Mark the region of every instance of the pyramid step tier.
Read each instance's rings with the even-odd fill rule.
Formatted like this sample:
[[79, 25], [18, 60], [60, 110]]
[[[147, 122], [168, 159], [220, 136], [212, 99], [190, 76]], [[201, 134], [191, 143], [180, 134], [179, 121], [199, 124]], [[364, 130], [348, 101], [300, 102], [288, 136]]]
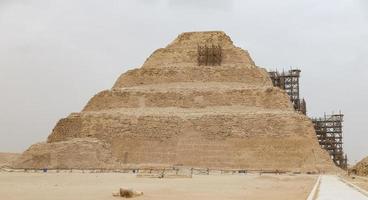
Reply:
[[[48, 142], [64, 141], [72, 138], [89, 137], [94, 137], [110, 141], [112, 140], [113, 136], [124, 136], [129, 135], [150, 138], [159, 138], [176, 137], [188, 127], [194, 127], [209, 138], [233, 136], [238, 137], [246, 137], [252, 135], [274, 135], [283, 136], [295, 134], [309, 134], [313, 137], [313, 127], [305, 116], [300, 115], [293, 111], [262, 109], [254, 107], [232, 106], [227, 106], [223, 107], [192, 108], [188, 109], [174, 107], [158, 108], [145, 108], [141, 109], [129, 108], [91, 112], [86, 112], [73, 114], [66, 118], [60, 120], [49, 137]], [[309, 128], [310, 132], [302, 131], [306, 128]]]
[[279, 110], [261, 110], [256, 108], [238, 107], [214, 107], [202, 109], [159, 108], [133, 109], [120, 109], [116, 111], [87, 112], [74, 114], [60, 121], [57, 125], [48, 139], [48, 143], [57, 143], [71, 140], [75, 138], [96, 138], [110, 146], [112, 157], [123, 166], [149, 166], [158, 165], [167, 166], [180, 165], [196, 167], [202, 167], [211, 166], [215, 168], [260, 169], [299, 170], [303, 168], [307, 170], [315, 169], [314, 154], [322, 157], [320, 147], [314, 142], [313, 126], [307, 118], [294, 112], [287, 112]]
[[220, 85], [222, 83], [210, 83], [206, 84], [200, 83], [171, 83], [173, 84], [151, 85], [144, 86], [109, 90], [101, 92], [93, 97], [82, 111], [94, 111], [124, 108], [164, 107], [168, 107], [197, 108], [213, 106], [231, 106], [235, 105], [253, 107], [259, 107], [273, 109], [284, 109], [289, 111], [293, 109], [286, 93], [278, 88], [272, 87], [261, 87], [249, 86], [245, 84], [233, 83], [228, 83]]
[[[159, 68], [174, 67], [172, 66], [179, 67], [193, 66], [197, 65], [199, 52], [201, 48], [211, 47], [216, 46], [219, 48], [216, 51], [221, 58], [221, 65], [243, 64], [247, 64], [251, 67], [255, 68], [254, 62], [247, 51], [240, 48], [234, 46], [229, 36], [227, 36], [224, 32], [214, 31], [204, 32], [200, 34], [193, 32], [189, 32], [181, 34], [174, 41], [164, 48], [157, 49], [144, 63], [143, 68], [148, 68], [152, 67]], [[212, 54], [216, 53], [212, 51]]]
[[[163, 68], [180, 67], [182, 68], [188, 66], [193, 66], [197, 65], [197, 57], [198, 53], [197, 49], [197, 45], [186, 48], [177, 48], [173, 47], [169, 48], [162, 48], [155, 51], [146, 61], [143, 66], [143, 68]], [[241, 49], [232, 47], [227, 48], [222, 46], [222, 58], [221, 65], [247, 65], [253, 68], [255, 68], [254, 62], [250, 57], [248, 52]]]
[[238, 66], [230, 65], [225, 65], [221, 66], [197, 66], [177, 67], [155, 68], [143, 68], [131, 70], [121, 75], [116, 82], [113, 89], [127, 87], [137, 86], [142, 85], [163, 84], [167, 83], [186, 82], [234, 82], [245, 83], [249, 85], [266, 86], [272, 86], [272, 82], [267, 73], [264, 69], [257, 68], [251, 65], [242, 65]]

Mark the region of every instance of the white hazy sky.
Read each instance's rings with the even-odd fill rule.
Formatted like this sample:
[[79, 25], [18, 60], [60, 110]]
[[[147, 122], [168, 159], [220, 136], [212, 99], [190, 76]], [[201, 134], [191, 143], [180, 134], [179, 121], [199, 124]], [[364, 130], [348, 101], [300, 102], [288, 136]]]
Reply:
[[344, 148], [352, 163], [368, 155], [368, 109], [366, 105], [368, 101], [368, 0], [285, 0], [281, 1], [267, 0], [79, 0], [0, 0], [0, 151], [21, 152], [33, 143], [45, 140], [58, 120], [72, 112], [78, 112], [95, 93], [111, 87], [118, 76], [127, 70], [140, 66], [155, 49], [165, 46], [181, 32], [190, 31], [223, 30], [230, 36], [236, 45], [249, 51], [256, 64], [268, 69], [297, 67], [302, 70], [301, 88], [302, 95], [307, 99], [309, 116], [322, 116], [324, 112], [341, 111], [345, 114], [344, 139]]

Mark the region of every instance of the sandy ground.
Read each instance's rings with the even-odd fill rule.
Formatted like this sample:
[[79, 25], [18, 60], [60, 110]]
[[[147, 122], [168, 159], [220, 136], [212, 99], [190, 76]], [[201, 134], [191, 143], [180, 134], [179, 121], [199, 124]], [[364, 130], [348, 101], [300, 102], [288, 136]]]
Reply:
[[[362, 189], [366, 190], [367, 192], [368, 190], [368, 177], [353, 176], [348, 177], [348, 176], [343, 177], [349, 182], [354, 184]], [[354, 177], [354, 179], [352, 178]]]
[[41, 200], [46, 199], [61, 200], [100, 200], [119, 199], [119, 197], [113, 197], [112, 192], [118, 191], [119, 187], [132, 188], [136, 190], [144, 192], [144, 195], [135, 199], [165, 200], [174, 199], [178, 200], [191, 199], [209, 199], [213, 200], [220, 199], [245, 199], [249, 200], [253, 199], [294, 200], [305, 200], [312, 188], [316, 180], [317, 176], [309, 175], [264, 175], [260, 176], [255, 174], [239, 175], [198, 175], [191, 178], [173, 178], [169, 179], [145, 178], [137, 178], [134, 174], [112, 173], [42, 173], [0, 172], [0, 195], [1, 199], [14, 200]]

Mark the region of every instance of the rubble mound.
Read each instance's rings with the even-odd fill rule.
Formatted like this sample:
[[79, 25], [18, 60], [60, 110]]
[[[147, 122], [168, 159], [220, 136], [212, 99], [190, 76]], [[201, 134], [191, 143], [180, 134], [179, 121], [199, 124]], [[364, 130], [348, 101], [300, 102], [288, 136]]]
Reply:
[[[121, 75], [111, 89], [100, 92], [91, 99], [81, 112], [73, 114], [59, 121], [45, 143], [34, 145], [21, 156], [16, 166], [25, 167], [66, 167], [95, 168], [103, 166], [103, 163], [111, 163], [113, 168], [122, 168], [167, 167], [180, 166], [215, 169], [270, 170], [308, 172], [331, 171], [334, 167], [327, 153], [321, 149], [317, 141], [312, 122], [305, 116], [294, 111], [287, 94], [283, 91], [274, 87], [266, 70], [257, 67], [247, 51], [234, 46], [230, 38], [223, 32], [215, 31], [213, 32], [190, 32], [182, 34], [165, 48], [156, 50], [146, 61], [141, 68], [131, 70]], [[87, 145], [82, 141], [92, 144], [87, 138], [92, 138], [97, 145]]]
[[113, 163], [114, 163], [111, 154], [108, 144], [104, 143], [100, 140], [92, 138], [75, 138], [70, 140], [58, 142], [46, 143], [38, 143], [33, 145], [27, 150], [23, 154], [20, 158], [16, 160], [14, 164], [17, 168], [40, 169], [44, 168], [57, 169], [86, 169], [111, 168]]
[[16, 153], [10, 153], [0, 152], [0, 168], [4, 167], [8, 167], [13, 165], [14, 160], [16, 160], [20, 154]]
[[360, 161], [353, 167], [353, 171], [354, 171], [356, 175], [363, 176], [368, 176], [368, 157], [365, 158]]

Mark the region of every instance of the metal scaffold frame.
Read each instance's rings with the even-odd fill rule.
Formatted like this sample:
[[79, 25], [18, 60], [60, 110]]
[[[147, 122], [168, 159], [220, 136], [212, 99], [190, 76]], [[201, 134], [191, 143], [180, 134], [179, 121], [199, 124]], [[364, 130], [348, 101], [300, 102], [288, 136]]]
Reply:
[[[334, 163], [338, 166], [343, 169], [347, 169], [347, 158], [346, 154], [344, 155], [343, 149], [342, 134], [343, 114], [340, 112], [339, 114], [325, 115], [320, 118], [312, 118], [317, 138], [321, 148], [325, 149], [329, 154]], [[284, 71], [280, 73], [277, 71], [273, 71], [269, 72], [270, 77], [274, 86], [283, 89], [289, 95], [290, 99], [294, 106], [295, 110], [306, 115], [306, 103], [304, 99], [300, 100], [299, 87], [299, 81], [301, 70], [297, 69], [291, 69], [286, 72]]]
[[272, 80], [274, 86], [282, 89], [286, 91], [290, 98], [290, 100], [293, 104], [295, 110], [300, 112], [306, 115], [306, 103], [304, 99], [300, 99], [299, 86], [299, 82], [300, 74], [301, 70], [297, 69], [292, 69], [287, 72], [284, 72], [280, 73], [276, 71], [269, 72], [271, 80]]
[[212, 44], [213, 45], [198, 45], [197, 54], [197, 62], [198, 66], [220, 66], [222, 62], [222, 48], [220, 45], [216, 45]]
[[340, 112], [339, 114], [325, 115], [320, 118], [314, 118], [312, 119], [318, 140], [321, 147], [327, 151], [330, 155], [334, 163], [341, 168], [346, 169], [347, 165], [347, 155], [344, 156], [343, 148], [342, 135], [343, 114]]

